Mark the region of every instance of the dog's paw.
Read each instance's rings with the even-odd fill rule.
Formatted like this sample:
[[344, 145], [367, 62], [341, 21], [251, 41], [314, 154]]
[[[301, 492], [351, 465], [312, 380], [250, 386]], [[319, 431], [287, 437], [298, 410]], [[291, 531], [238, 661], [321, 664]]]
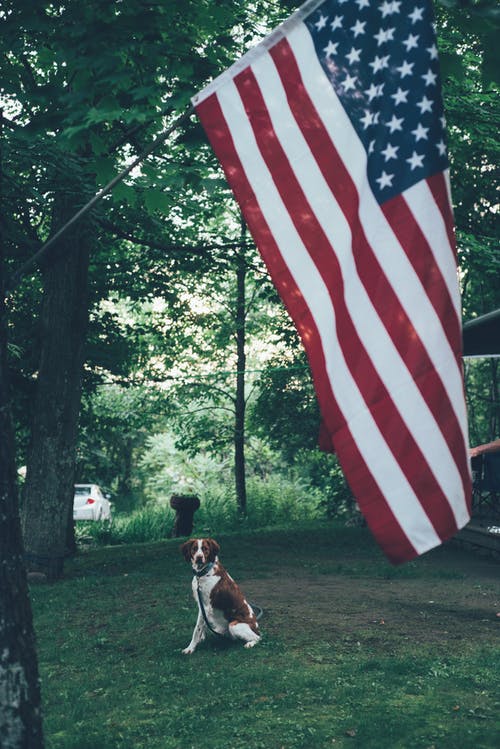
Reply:
[[251, 648], [255, 646], [259, 641], [259, 639], [255, 640], [252, 640], [248, 642], [245, 643], [244, 647], [247, 648]]
[[186, 655], [194, 653], [194, 648], [188, 647], [184, 649], [183, 648], [182, 652], [185, 656]]

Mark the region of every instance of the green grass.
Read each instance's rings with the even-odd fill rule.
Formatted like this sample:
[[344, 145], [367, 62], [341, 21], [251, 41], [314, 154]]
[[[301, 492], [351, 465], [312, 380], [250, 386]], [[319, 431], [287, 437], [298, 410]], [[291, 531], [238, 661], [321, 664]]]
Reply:
[[[459, 566], [456, 550], [441, 549], [403, 567], [391, 568], [384, 560], [365, 529], [310, 523], [291, 529], [220, 535], [224, 563], [245, 589], [261, 590], [269, 600], [262, 623], [265, 638], [251, 651], [233, 643], [210, 638], [189, 658], [180, 654], [190, 638], [197, 611], [190, 595], [190, 571], [178, 552], [178, 540], [98, 549], [81, 554], [67, 566], [67, 578], [58, 584], [31, 587], [38, 640], [47, 749], [253, 749], [318, 749], [337, 747], [396, 749], [492, 749], [498, 745], [499, 683], [500, 665], [492, 634], [495, 621], [485, 621], [468, 604], [468, 590], [480, 602], [500, 593], [490, 574], [492, 563], [484, 562], [486, 571], [470, 572], [467, 564]], [[417, 597], [415, 618], [402, 616], [400, 628], [373, 619], [373, 604], [367, 594], [380, 590], [398, 598], [392, 609], [384, 608], [389, 618], [397, 616], [399, 601]], [[318, 623], [325, 609], [303, 606], [301, 591], [316, 583], [332, 585], [332, 617]], [[447, 634], [429, 625], [435, 613], [429, 602], [439, 595], [444, 617], [455, 605], [464, 622], [458, 641], [450, 619], [445, 625]], [[284, 600], [278, 594], [284, 579], [297, 581], [297, 590]]]

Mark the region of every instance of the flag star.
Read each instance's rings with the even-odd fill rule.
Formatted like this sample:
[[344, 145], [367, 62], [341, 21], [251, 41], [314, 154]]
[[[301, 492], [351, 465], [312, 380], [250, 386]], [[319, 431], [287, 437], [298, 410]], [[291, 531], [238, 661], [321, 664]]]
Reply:
[[337, 54], [338, 42], [334, 43], [330, 40], [328, 43], [327, 47], [325, 47], [323, 51], [324, 51], [327, 57]]
[[411, 131], [411, 133], [415, 135], [415, 138], [417, 142], [422, 139], [426, 140], [428, 139], [428, 135], [427, 134], [429, 130], [429, 128], [425, 128], [419, 123], [416, 129]]
[[421, 76], [424, 80], [427, 86], [428, 85], [435, 85], [437, 77], [437, 74], [433, 73], [430, 68], [427, 72], [427, 73]]
[[404, 118], [397, 118], [394, 114], [393, 116], [389, 122], [385, 123], [390, 130], [391, 134], [397, 130], [400, 131], [402, 130], [402, 123], [404, 120]]
[[382, 155], [384, 155], [385, 159], [386, 162], [392, 158], [397, 159], [397, 152], [399, 148], [399, 146], [392, 146], [389, 142], [385, 149], [381, 151]]
[[368, 0], [355, 0], [355, 1], [359, 8], [359, 10], [361, 10], [365, 7], [369, 7], [370, 3], [370, 1]]
[[355, 91], [355, 83], [358, 77], [354, 76], [354, 77], [349, 74], [348, 74], [346, 78], [341, 84], [344, 88], [344, 92], [345, 92], [351, 89]]
[[423, 7], [417, 8], [416, 5], [413, 11], [409, 16], [412, 22], [412, 24], [414, 24], [418, 21], [423, 19], [424, 8]]
[[428, 48], [426, 48], [429, 53], [431, 60], [434, 60], [438, 58], [438, 52], [437, 48], [435, 44]]
[[380, 28], [378, 33], [374, 37], [377, 41], [377, 46], [380, 46], [382, 44], [393, 40], [394, 38], [395, 27], [387, 29]]
[[408, 52], [413, 48], [418, 48], [418, 43], [419, 35], [417, 35], [409, 34], [406, 40], [405, 40], [401, 43], [406, 47], [406, 51]]
[[432, 112], [433, 100], [430, 100], [424, 95], [421, 101], [417, 102], [416, 106], [420, 108], [420, 113], [422, 114], [426, 112]]
[[392, 2], [387, 2], [389, 1], [385, 0], [383, 4], [381, 5], [379, 9], [382, 14], [383, 19], [384, 18], [388, 15], [392, 14]]
[[376, 141], [375, 140], [371, 140], [369, 144], [368, 150], [368, 154], [372, 154], [373, 153], [375, 149], [375, 145]]
[[386, 174], [385, 170], [383, 170], [382, 173], [381, 177], [377, 178], [376, 180], [379, 184], [380, 189], [384, 189], [386, 187], [392, 187], [392, 181], [394, 177], [394, 174]]
[[446, 119], [444, 115], [439, 118], [441, 125], [443, 128], [444, 130], [446, 127]]
[[362, 34], [365, 34], [365, 30], [366, 22], [361, 22], [357, 20], [355, 25], [349, 29], [354, 33], [355, 39], [358, 35]]
[[360, 60], [361, 49], [356, 49], [352, 47], [350, 52], [346, 55], [346, 57], [351, 65], [355, 62], [359, 62]]
[[391, 56], [387, 55], [383, 57], [375, 56], [375, 59], [369, 64], [373, 69], [373, 74], [388, 67], [388, 62], [390, 57]]
[[403, 91], [399, 86], [398, 89], [396, 93], [391, 95], [391, 96], [394, 100], [395, 105], [398, 105], [402, 103], [407, 103], [407, 98], [409, 91], [410, 90], [407, 90]]
[[391, 2], [385, 1], [379, 9], [382, 14], [383, 19], [388, 15], [392, 15], [392, 14], [400, 12], [400, 8], [401, 2], [398, 0]]
[[369, 89], [365, 90], [364, 92], [368, 97], [370, 103], [377, 95], [378, 87], [374, 84], [372, 83]]
[[345, 16], [339, 16], [337, 15], [331, 24], [331, 30], [334, 31], [338, 28], [342, 28], [343, 24], [342, 22], [344, 17]]
[[317, 30], [319, 31], [323, 29], [326, 25], [328, 18], [329, 17], [321, 15], [318, 21], [314, 24]]
[[446, 154], [446, 146], [443, 140], [441, 139], [442, 140], [435, 144], [438, 149], [440, 157], [441, 156], [445, 156]]
[[405, 60], [404, 60], [402, 65], [401, 66], [396, 68], [396, 70], [400, 72], [401, 78], [403, 78], [408, 75], [412, 75], [412, 70], [414, 66], [414, 63], [409, 63]]
[[368, 110], [364, 110], [365, 113], [363, 118], [360, 119], [360, 121], [363, 125], [365, 130], [371, 125], [373, 124], [374, 118], [374, 114]]
[[406, 162], [409, 163], [412, 171], [416, 168], [419, 167], [423, 167], [423, 163], [424, 155], [419, 155], [414, 150], [412, 156], [408, 159], [406, 159]]

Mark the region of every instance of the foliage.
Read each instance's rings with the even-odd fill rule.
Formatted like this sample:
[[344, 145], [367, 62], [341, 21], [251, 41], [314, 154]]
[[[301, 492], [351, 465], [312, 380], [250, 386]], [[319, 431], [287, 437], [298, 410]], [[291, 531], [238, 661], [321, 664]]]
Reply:
[[227, 486], [230, 481], [231, 466], [228, 460], [219, 460], [207, 454], [201, 449], [193, 455], [177, 449], [175, 436], [171, 433], [158, 433], [148, 438], [145, 450], [140, 461], [140, 467], [144, 484], [144, 493], [146, 500], [156, 504], [166, 506], [172, 494], [193, 494], [203, 498], [209, 496], [227, 495]]
[[279, 449], [288, 460], [292, 460], [296, 453], [303, 448], [311, 449], [317, 445], [320, 417], [315, 394], [308, 367], [305, 361], [305, 355], [301, 352], [297, 352], [296, 358], [274, 357], [259, 378], [259, 389], [258, 394], [251, 408], [250, 420], [257, 432], [268, 439], [275, 449]]
[[499, 262], [496, 250], [497, 216], [497, 188], [495, 173], [498, 160], [498, 90], [485, 84], [481, 76], [481, 60], [484, 50], [480, 36], [473, 27], [465, 31], [457, 14], [441, 11], [438, 15], [438, 26], [440, 57], [452, 54], [460, 59], [465, 75], [452, 69], [445, 73], [443, 89], [448, 128], [452, 191], [456, 225], [463, 296], [464, 319], [488, 312], [500, 305], [500, 298], [497, 281]]
[[[194, 746], [264, 749], [325, 749], [332, 746], [377, 749], [424, 749], [433, 745], [446, 749], [492, 749], [497, 740], [498, 657], [491, 645], [495, 623], [494, 563], [457, 554], [451, 546], [397, 569], [390, 566], [379, 554], [365, 529], [342, 529], [319, 523], [295, 526], [293, 531], [224, 535], [221, 540], [223, 562], [249, 597], [264, 608], [262, 642], [249, 653], [237, 645], [210, 638], [189, 658], [179, 652], [189, 640], [197, 612], [190, 591], [191, 572], [179, 552], [179, 540], [85, 552], [68, 565], [69, 578], [55, 586], [31, 586], [40, 658], [47, 749], [189, 749]], [[293, 581], [291, 596], [279, 592], [284, 580]], [[202, 704], [209, 694], [210, 710]]]
[[[497, 4], [492, 0], [439, 0], [440, 5], [446, 8], [463, 37], [474, 35], [480, 39], [483, 53], [480, 63], [481, 78], [486, 86], [493, 83], [499, 84], [499, 57], [497, 40], [500, 23], [500, 15]], [[441, 62], [445, 72], [452, 72], [458, 78], [464, 78], [467, 74], [467, 69], [462, 60], [458, 50], [449, 50]]]
[[77, 479], [82, 482], [96, 482], [108, 487], [115, 493], [114, 500], [117, 504], [117, 509], [122, 510], [133, 506], [141, 492], [134, 466], [155, 424], [161, 423], [168, 408], [165, 394], [153, 388], [138, 386], [125, 388], [112, 384], [100, 386], [92, 397], [85, 400], [80, 435], [77, 465]]
[[469, 424], [470, 444], [474, 446], [484, 444], [496, 439], [500, 431], [500, 400], [498, 384], [498, 359], [484, 360], [466, 360], [465, 369], [466, 397]]

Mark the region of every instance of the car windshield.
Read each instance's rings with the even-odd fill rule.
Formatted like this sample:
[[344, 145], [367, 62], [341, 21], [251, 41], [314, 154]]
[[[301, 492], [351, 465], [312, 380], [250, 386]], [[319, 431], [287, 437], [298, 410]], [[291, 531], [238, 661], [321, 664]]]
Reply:
[[91, 487], [89, 486], [75, 486], [75, 494], [76, 496], [80, 496], [89, 495], [91, 492]]

